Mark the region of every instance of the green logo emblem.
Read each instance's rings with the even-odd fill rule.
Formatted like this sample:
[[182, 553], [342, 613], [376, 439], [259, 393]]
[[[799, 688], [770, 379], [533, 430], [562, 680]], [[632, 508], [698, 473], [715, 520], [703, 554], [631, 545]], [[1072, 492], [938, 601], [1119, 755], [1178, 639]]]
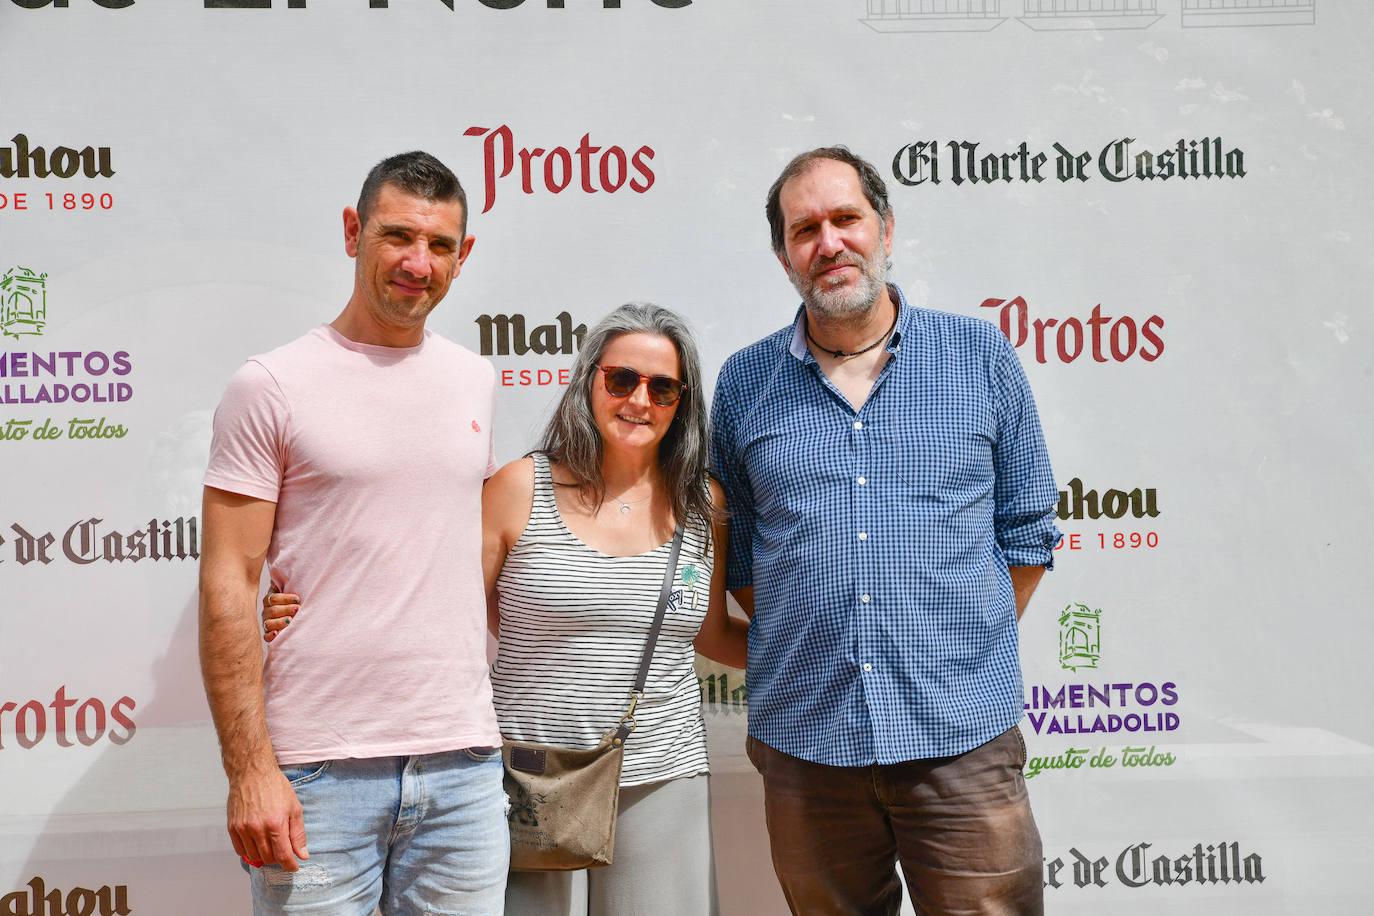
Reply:
[[0, 333], [17, 339], [22, 335], [41, 336], [46, 323], [46, 274], [38, 274], [25, 267], [16, 266], [6, 271], [0, 281]]
[[1077, 671], [1081, 668], [1096, 669], [1101, 653], [1101, 609], [1094, 610], [1082, 604], [1069, 604], [1059, 617], [1059, 658], [1062, 670]]

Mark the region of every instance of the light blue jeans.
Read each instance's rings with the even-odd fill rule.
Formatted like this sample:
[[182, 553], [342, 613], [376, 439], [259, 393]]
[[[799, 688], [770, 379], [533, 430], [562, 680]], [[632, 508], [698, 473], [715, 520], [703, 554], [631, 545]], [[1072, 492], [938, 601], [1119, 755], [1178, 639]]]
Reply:
[[509, 855], [500, 747], [468, 749], [420, 756], [337, 760], [281, 767], [303, 805], [309, 857], [294, 874], [274, 865], [250, 869], [255, 915], [308, 914], [315, 916], [373, 916], [375, 907], [388, 916], [501, 916]]

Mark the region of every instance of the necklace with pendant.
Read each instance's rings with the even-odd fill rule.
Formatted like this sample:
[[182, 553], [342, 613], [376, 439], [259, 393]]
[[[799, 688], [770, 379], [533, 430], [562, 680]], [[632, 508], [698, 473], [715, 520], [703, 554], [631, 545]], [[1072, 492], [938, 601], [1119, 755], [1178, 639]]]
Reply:
[[623, 500], [618, 497], [611, 497], [619, 503], [619, 513], [626, 515], [630, 514], [633, 506], [648, 499], [653, 494], [651, 492], [640, 498], [628, 501]]

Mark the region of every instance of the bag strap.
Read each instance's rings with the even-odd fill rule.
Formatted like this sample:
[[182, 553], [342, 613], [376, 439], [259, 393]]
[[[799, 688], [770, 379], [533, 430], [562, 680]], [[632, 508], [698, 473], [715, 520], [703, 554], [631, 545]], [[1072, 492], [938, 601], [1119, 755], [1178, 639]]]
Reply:
[[642, 696], [652, 658], [654, 648], [657, 642], [675, 574], [684, 532], [681, 524], [677, 526], [671, 546], [660, 590], [656, 611], [643, 652], [632, 691], [629, 709], [621, 719], [612, 742], [613, 746], [620, 747], [636, 725], [633, 714], [638, 701]]

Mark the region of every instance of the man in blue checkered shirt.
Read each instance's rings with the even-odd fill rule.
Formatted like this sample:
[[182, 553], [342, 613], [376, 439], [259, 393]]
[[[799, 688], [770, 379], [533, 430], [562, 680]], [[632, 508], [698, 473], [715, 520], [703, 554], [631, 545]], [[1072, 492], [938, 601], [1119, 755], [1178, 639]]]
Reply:
[[1042, 913], [1041, 844], [1022, 777], [1026, 748], [1016, 725], [1024, 710], [1016, 624], [1044, 570], [1052, 566], [1057, 495], [1031, 391], [1009, 342], [987, 321], [913, 307], [886, 277], [895, 224], [884, 183], [873, 167], [841, 146], [798, 155], [775, 182], [766, 202], [774, 250], [803, 301], [793, 324], [731, 356], [721, 371], [714, 396], [712, 458], [732, 511], [727, 585], [752, 618], [748, 643], [749, 755], [762, 775], [774, 868], [794, 914], [896, 914], [902, 897], [894, 863], [899, 860], [917, 911], [923, 913]]

